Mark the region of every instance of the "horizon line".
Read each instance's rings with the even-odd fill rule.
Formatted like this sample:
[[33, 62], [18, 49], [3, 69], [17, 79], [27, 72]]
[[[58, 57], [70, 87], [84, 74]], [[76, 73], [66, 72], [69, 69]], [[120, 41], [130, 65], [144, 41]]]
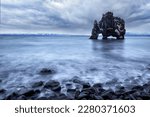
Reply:
[[[9, 35], [7, 36], [12, 35], [19, 35], [17, 36], [22, 35], [34, 35], [37, 36], [35, 35], [39, 36], [37, 35], [41, 36], [39, 35], [43, 36], [45, 35], [46, 36], [90, 36], [90, 34], [67, 34], [63, 33], [65, 34], [61, 33], [63, 34], [57, 33], [0, 33], [0, 37], [1, 36]], [[150, 34], [139, 34], [131, 33], [127, 33], [126, 36], [150, 36]]]

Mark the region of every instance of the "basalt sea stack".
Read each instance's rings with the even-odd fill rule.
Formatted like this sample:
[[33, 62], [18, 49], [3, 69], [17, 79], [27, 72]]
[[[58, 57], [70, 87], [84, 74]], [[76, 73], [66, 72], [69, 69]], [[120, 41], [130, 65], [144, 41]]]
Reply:
[[91, 39], [98, 39], [98, 35], [101, 34], [102, 34], [103, 38], [103, 39], [107, 39], [107, 37], [112, 36], [117, 38], [118, 39], [124, 39], [125, 31], [126, 33], [125, 26], [125, 22], [122, 18], [118, 17], [114, 17], [112, 12], [108, 12], [104, 14], [103, 15], [100, 21], [98, 23], [96, 19], [94, 22], [94, 25], [92, 30], [92, 34], [90, 38]]

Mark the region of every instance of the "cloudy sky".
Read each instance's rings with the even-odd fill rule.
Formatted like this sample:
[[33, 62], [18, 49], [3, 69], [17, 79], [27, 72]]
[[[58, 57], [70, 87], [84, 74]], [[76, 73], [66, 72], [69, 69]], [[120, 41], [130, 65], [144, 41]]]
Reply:
[[100, 20], [101, 16], [101, 15], [107, 11], [113, 11], [115, 16], [119, 16], [125, 19], [127, 31], [133, 33], [146, 34], [150, 34], [150, 0], [1, 0], [1, 10], [0, 33], [53, 33], [80, 34], [87, 34], [91, 33], [91, 29], [93, 24], [94, 19]]

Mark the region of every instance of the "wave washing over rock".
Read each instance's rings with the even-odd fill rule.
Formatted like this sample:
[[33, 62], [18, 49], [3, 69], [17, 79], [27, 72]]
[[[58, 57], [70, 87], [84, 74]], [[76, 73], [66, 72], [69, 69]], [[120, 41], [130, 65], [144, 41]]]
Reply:
[[129, 38], [125, 40], [117, 41], [119, 40], [109, 40], [105, 41], [99, 40], [95, 41], [87, 40], [87, 37], [34, 37], [30, 36], [22, 37], [17, 37], [15, 36], [9, 37], [6, 36], [0, 39], [1, 44], [0, 49], [0, 99], [150, 99], [150, 58], [150, 50], [148, 42], [150, 42], [149, 38]]

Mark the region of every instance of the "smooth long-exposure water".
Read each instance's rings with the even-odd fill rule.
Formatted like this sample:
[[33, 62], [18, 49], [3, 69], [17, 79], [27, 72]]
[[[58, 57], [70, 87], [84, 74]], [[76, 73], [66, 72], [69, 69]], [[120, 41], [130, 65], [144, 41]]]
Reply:
[[[147, 70], [150, 64], [150, 37], [128, 37], [124, 40], [94, 40], [90, 40], [85, 36], [0, 36], [0, 87], [7, 89], [9, 91], [15, 90], [20, 87], [29, 85], [34, 82], [39, 81], [47, 81], [51, 79], [57, 80], [61, 82], [63, 87], [65, 83], [74, 78], [78, 78], [82, 81], [92, 83], [104, 83], [106, 88], [108, 87], [112, 87], [116, 85], [122, 85], [126, 86], [134, 84], [142, 84], [150, 80], [150, 71]], [[56, 73], [52, 75], [43, 75], [39, 74], [40, 70], [44, 68], [54, 69]]]

